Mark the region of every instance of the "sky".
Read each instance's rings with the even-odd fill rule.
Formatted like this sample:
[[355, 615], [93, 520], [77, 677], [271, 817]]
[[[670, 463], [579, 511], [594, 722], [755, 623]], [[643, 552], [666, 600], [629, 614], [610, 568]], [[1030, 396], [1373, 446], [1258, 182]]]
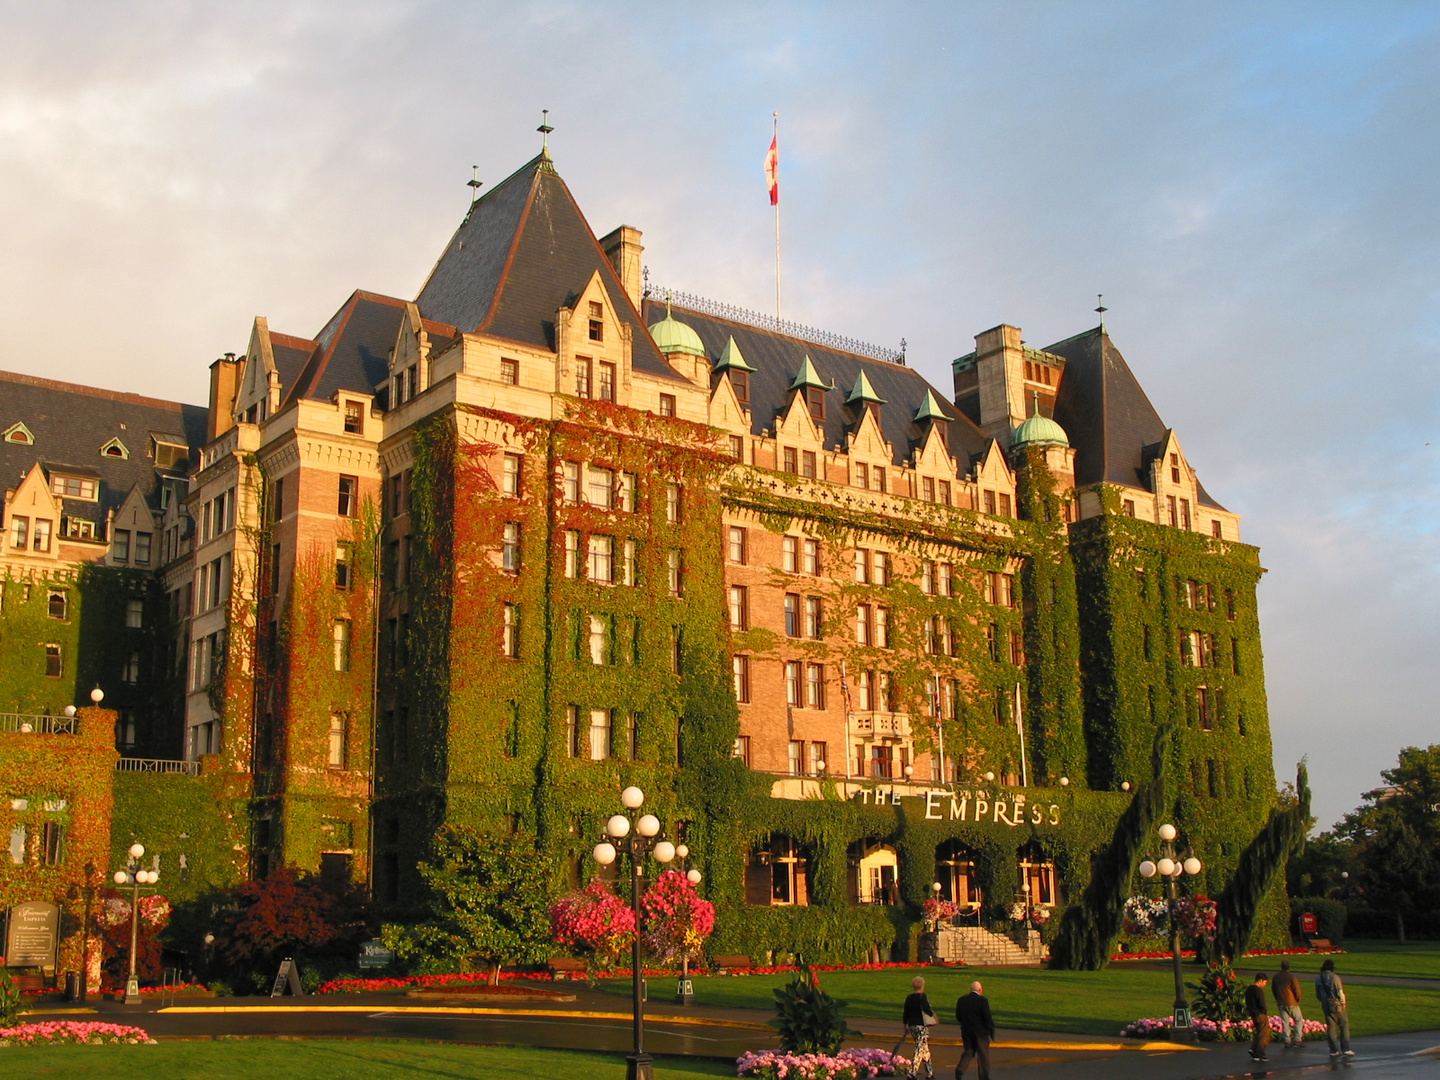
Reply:
[[1262, 549], [1261, 619], [1277, 773], [1284, 779], [1307, 754], [1321, 828], [1355, 806], [1404, 746], [1437, 742], [1435, 661], [1440, 650], [1437, 233], [1440, 7], [1422, 3], [484, 3], [28, 3], [0, 0], [0, 368], [203, 404], [211, 360], [244, 349], [256, 314], [278, 331], [311, 337], [355, 288], [413, 298], [467, 206], [473, 165], [489, 189], [535, 154], [542, 108], [550, 109], [552, 155], [597, 235], [624, 223], [641, 229], [654, 282], [766, 312], [774, 309], [774, 224], [761, 167], [779, 111], [786, 318], [907, 351], [910, 364], [948, 390], [950, 359], [972, 350], [974, 334], [1006, 321], [1039, 348], [1095, 325], [1096, 294], [1104, 293], [1107, 327], [1213, 496], [1242, 515], [1243, 538]]

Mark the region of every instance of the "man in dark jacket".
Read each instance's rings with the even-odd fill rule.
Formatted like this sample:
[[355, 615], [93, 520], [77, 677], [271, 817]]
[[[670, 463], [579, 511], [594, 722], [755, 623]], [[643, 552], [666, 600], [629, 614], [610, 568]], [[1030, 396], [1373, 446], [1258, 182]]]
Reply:
[[956, 1019], [961, 1029], [964, 1049], [956, 1068], [956, 1080], [960, 1080], [971, 1059], [976, 1058], [979, 1080], [989, 1080], [989, 1045], [995, 1034], [995, 1027], [987, 998], [983, 996], [983, 987], [979, 980], [971, 983], [971, 992], [959, 998], [956, 1005]]
[[1268, 1011], [1268, 1003], [1265, 989], [1268, 984], [1268, 976], [1263, 973], [1257, 973], [1251, 986], [1247, 987], [1245, 993], [1245, 1007], [1253, 1026], [1253, 1036], [1249, 1055], [1256, 1061], [1268, 1061], [1266, 1052], [1271, 1036]]

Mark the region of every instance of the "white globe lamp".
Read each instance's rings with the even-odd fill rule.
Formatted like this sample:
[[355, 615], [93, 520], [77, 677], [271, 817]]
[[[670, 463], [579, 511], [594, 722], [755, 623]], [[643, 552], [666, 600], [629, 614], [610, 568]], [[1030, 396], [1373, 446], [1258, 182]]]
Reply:
[[592, 853], [596, 862], [602, 866], [608, 866], [614, 863], [617, 856], [616, 848], [611, 844], [607, 842], [603, 842], [595, 846]]
[[676, 854], [676, 849], [674, 844], [668, 841], [662, 840], [655, 845], [654, 854], [656, 861], [662, 864], [667, 864], [675, 858]]
[[631, 810], [637, 809], [644, 803], [644, 792], [638, 787], [633, 785], [624, 789], [621, 794], [622, 805]]
[[1179, 832], [1173, 824], [1166, 823], [1160, 826], [1158, 832], [1161, 839], [1167, 842], [1174, 842]]
[[607, 820], [606, 827], [606, 834], [613, 838], [618, 839], [626, 837], [630, 830], [630, 820], [622, 815], [614, 815]]
[[1146, 859], [1140, 863], [1138, 870], [1141, 876], [1147, 880], [1154, 877], [1158, 869], [1156, 864], [1153, 860]]

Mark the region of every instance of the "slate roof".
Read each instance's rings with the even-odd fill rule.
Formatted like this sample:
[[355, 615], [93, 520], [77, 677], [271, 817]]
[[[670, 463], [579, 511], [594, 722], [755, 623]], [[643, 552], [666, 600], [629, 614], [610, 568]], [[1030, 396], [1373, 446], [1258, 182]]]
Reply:
[[[1054, 418], [1064, 429], [1076, 451], [1076, 486], [1106, 482], [1148, 488], [1148, 467], [1170, 433], [1124, 359], [1101, 326], [1050, 346], [1044, 351], [1063, 356], [1067, 361], [1055, 401]], [[1199, 484], [1197, 501], [1212, 508], [1223, 509]]]
[[[788, 407], [792, 394], [789, 388], [807, 355], [830, 390], [826, 394], [826, 419], [820, 423], [826, 447], [843, 444], [847, 432], [854, 430], [862, 414], [844, 403], [862, 371], [884, 404], [879, 407], [882, 434], [894, 447], [893, 464], [900, 464], [922, 445], [928, 425], [913, 421], [933, 387], [913, 369], [830, 348], [760, 328], [672, 305], [672, 316], [697, 331], [713, 364], [732, 335], [748, 363], [757, 370], [750, 377], [752, 433], [758, 435], [765, 429], [774, 430], [779, 414]], [[943, 392], [935, 393], [944, 413], [951, 418], [947, 442], [963, 473], [984, 451], [989, 438], [971, 421], [958, 411]], [[667, 305], [652, 298], [643, 302], [647, 324], [663, 317]]]
[[635, 370], [660, 377], [683, 381], [661, 356], [570, 192], [543, 152], [475, 203], [438, 260], [416, 300], [424, 317], [455, 326], [462, 332], [483, 332], [550, 350], [555, 349], [555, 314], [561, 306], [571, 306], [594, 274], [599, 273], [614, 311], [633, 331], [632, 363]]
[[[16, 487], [37, 461], [54, 470], [100, 478], [99, 502], [70, 499], [63, 500], [66, 514], [103, 523], [108, 510], [119, 507], [132, 488], [138, 485], [153, 510], [160, 510], [158, 473], [148, 452], [151, 434], [189, 446], [191, 462], [198, 461], [199, 449], [205, 442], [207, 411], [204, 406], [184, 404], [0, 371], [0, 432], [21, 420], [35, 437], [34, 445], [0, 442], [0, 490]], [[128, 459], [101, 455], [100, 448], [117, 436], [129, 452]], [[183, 477], [183, 470], [164, 474]]]
[[[329, 401], [341, 390], [370, 394], [389, 376], [389, 362], [405, 312], [405, 301], [373, 293], [356, 290], [335, 314], [312, 342], [303, 367], [291, 381], [281, 369], [284, 398], [281, 408], [300, 398]], [[453, 336], [454, 328], [431, 323], [426, 330], [446, 337]], [[280, 368], [280, 335], [271, 334], [277, 364]]]

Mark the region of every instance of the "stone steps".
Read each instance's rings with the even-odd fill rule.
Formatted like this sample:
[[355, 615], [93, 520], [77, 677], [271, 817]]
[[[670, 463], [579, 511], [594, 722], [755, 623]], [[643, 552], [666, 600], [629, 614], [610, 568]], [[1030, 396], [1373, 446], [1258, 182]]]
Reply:
[[1021, 947], [1009, 938], [978, 927], [952, 927], [939, 930], [937, 949], [940, 960], [951, 962], [961, 962], [969, 966], [1037, 966], [1041, 963], [1043, 951], [1038, 933], [1032, 932], [1030, 951]]

